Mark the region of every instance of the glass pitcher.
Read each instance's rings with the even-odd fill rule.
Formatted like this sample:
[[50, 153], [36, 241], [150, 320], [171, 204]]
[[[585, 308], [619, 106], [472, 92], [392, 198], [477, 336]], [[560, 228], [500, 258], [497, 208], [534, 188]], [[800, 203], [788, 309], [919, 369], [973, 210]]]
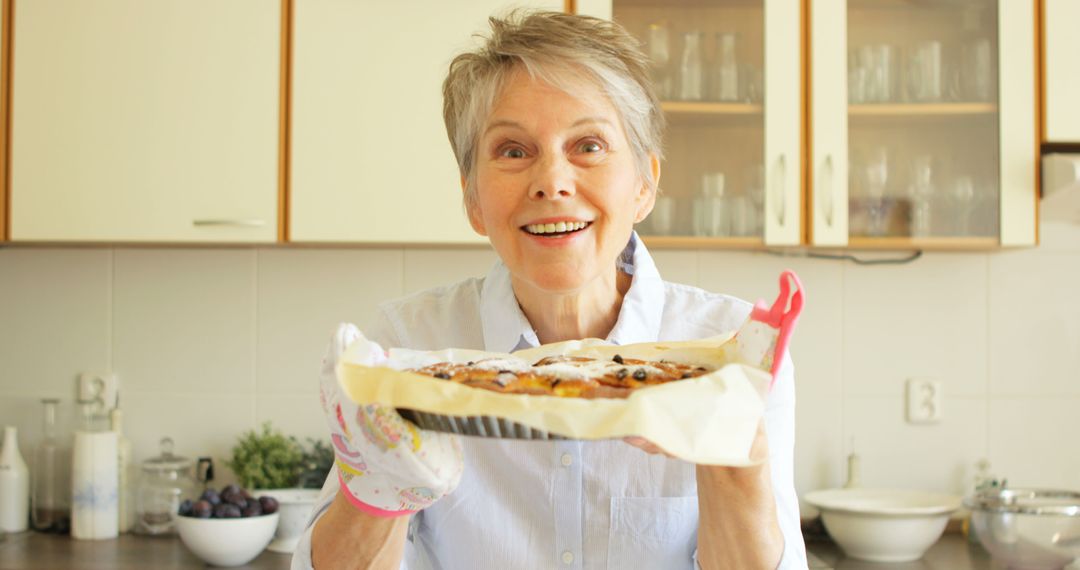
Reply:
[[171, 534], [175, 531], [175, 519], [182, 501], [196, 498], [196, 483], [193, 473], [193, 461], [187, 458], [173, 455], [173, 440], [167, 437], [160, 440], [161, 455], [141, 462], [140, 478], [136, 494], [136, 516], [135, 533], [153, 535]]

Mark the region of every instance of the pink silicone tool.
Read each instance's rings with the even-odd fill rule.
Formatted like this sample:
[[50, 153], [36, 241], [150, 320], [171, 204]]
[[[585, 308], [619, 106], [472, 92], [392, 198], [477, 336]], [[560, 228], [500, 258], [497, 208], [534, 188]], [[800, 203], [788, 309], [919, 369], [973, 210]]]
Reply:
[[803, 307], [804, 301], [803, 286], [794, 271], [786, 270], [781, 273], [780, 280], [780, 294], [770, 308], [763, 300], [759, 300], [755, 305], [751, 313], [751, 319], [765, 324], [779, 330], [775, 346], [771, 372], [773, 377], [770, 383], [770, 389], [788, 346], [789, 340]]

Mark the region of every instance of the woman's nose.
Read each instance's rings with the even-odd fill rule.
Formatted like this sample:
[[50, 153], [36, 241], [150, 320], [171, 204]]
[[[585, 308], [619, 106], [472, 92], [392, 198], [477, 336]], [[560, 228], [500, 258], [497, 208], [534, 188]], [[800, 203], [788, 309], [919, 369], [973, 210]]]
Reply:
[[537, 200], [569, 198], [576, 193], [575, 184], [572, 165], [563, 157], [554, 157], [550, 157], [540, 159], [534, 167], [535, 171], [530, 190], [530, 197]]

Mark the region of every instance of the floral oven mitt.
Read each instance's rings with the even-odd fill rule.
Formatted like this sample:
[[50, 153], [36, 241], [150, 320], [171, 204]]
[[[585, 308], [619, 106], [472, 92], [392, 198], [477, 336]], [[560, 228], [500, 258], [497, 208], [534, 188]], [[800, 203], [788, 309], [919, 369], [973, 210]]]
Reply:
[[[320, 399], [330, 431], [336, 459], [336, 468], [341, 490], [354, 506], [369, 514], [386, 517], [407, 515], [427, 507], [453, 490], [459, 482], [463, 469], [463, 458], [459, 439], [452, 435], [421, 430], [401, 417], [394, 408], [375, 404], [358, 405], [350, 400], [339, 387], [335, 372], [339, 358], [350, 344], [363, 336], [355, 325], [343, 323], [338, 326], [324, 359], [321, 377]], [[386, 361], [385, 353], [373, 343], [373, 353], [369, 355], [373, 366]]]

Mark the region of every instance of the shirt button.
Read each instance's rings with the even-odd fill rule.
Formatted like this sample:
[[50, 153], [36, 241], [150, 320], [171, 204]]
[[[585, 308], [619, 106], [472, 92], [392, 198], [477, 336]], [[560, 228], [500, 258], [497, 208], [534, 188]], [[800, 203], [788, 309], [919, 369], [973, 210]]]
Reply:
[[[566, 467], [569, 467], [573, 462], [573, 457], [568, 453], [564, 453], [561, 457], [561, 464]], [[568, 552], [563, 554], [565, 560], [566, 554], [570, 554], [571, 560], [573, 555]]]
[[562, 560], [564, 564], [569, 565], [574, 562], [574, 554], [570, 551], [564, 551], [562, 554]]

